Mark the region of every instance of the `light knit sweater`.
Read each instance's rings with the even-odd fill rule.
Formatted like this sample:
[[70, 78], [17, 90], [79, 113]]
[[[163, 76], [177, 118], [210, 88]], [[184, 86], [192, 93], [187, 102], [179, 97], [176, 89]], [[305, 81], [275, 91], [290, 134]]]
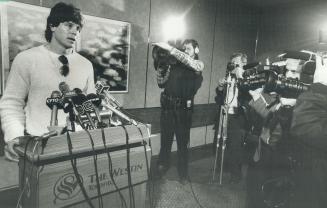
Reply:
[[[59, 91], [59, 83], [63, 81], [67, 83], [71, 90], [75, 88], [81, 89], [85, 93], [95, 93], [94, 82], [94, 77], [92, 64], [85, 58], [75, 52], [67, 56], [69, 64], [69, 74], [65, 77], [60, 74], [59, 70], [62, 65], [58, 59], [59, 55], [50, 51], [43, 45], [29, 49], [18, 54], [14, 59], [3, 96], [0, 101], [0, 112], [2, 129], [4, 133], [4, 137], [6, 142], [23, 135], [25, 130], [32, 135], [40, 135], [47, 132], [51, 117], [51, 110], [46, 104], [46, 99], [51, 96], [51, 93], [56, 90]], [[62, 126], [66, 126], [66, 119], [67, 115], [62, 110], [58, 110], [58, 124]]]

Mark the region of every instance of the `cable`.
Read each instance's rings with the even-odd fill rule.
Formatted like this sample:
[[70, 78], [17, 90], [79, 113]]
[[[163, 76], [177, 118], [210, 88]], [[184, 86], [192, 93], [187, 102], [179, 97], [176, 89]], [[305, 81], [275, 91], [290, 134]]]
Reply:
[[[149, 161], [148, 158], [147, 154], [146, 145], [147, 144], [146, 141], [143, 141], [144, 150], [146, 163], [147, 172], [148, 180], [150, 177], [150, 170], [148, 162]], [[151, 190], [149, 190], [149, 194], [150, 208], [154, 207], [153, 206], [153, 203], [152, 199]]]
[[200, 208], [204, 208], [200, 203], [198, 199], [195, 194], [192, 184], [192, 182], [189, 176], [188, 178], [190, 185], [191, 190], [193, 197]]
[[108, 164], [109, 174], [112, 182], [116, 190], [117, 190], [121, 200], [122, 206], [122, 207], [126, 207], [127, 208], [126, 200], [125, 199], [117, 185], [113, 176], [112, 167], [112, 161], [109, 150], [106, 145], [106, 140], [104, 132], [104, 130], [105, 129], [101, 128], [102, 138], [104, 147], [106, 151], [108, 159]]
[[[23, 171], [21, 179], [22, 183], [24, 181], [25, 175], [26, 162], [27, 158], [26, 157], [27, 149], [28, 145], [33, 138], [36, 138], [34, 137], [29, 137], [25, 146], [24, 151], [24, 156]], [[27, 183], [26, 185], [27, 180], [24, 184], [24, 185], [18, 199], [16, 206], [16, 208], [18, 208], [22, 198], [24, 192], [25, 192], [26, 187]], [[33, 167], [34, 161], [32, 160], [31, 166], [31, 170], [28, 178], [31, 178], [33, 171]], [[34, 147], [32, 151], [32, 155], [34, 155], [38, 142], [36, 142]]]
[[71, 139], [69, 133], [69, 131], [67, 131], [67, 142], [69, 153], [70, 159], [74, 174], [78, 183], [80, 187], [84, 197], [88, 204], [91, 208], [94, 208], [94, 206], [91, 201], [89, 197], [81, 180], [79, 176], [80, 176], [77, 169], [76, 164], [76, 158], [73, 158], [72, 148], [72, 144]]
[[[144, 151], [145, 155], [146, 165], [148, 178], [149, 180], [151, 173], [150, 175], [150, 170], [148, 162], [149, 161], [148, 158], [147, 154], [146, 145], [147, 144], [146, 141], [143, 140]], [[149, 194], [150, 208], [154, 207], [153, 206], [153, 203], [152, 199], [151, 190], [149, 190]], [[139, 127], [138, 125], [137, 128], [139, 131], [142, 138], [144, 138], [143, 134], [140, 128]], [[152, 155], [152, 150], [151, 152], [151, 157]], [[150, 139], [149, 140], [150, 142]]]
[[124, 128], [126, 139], [126, 145], [127, 161], [127, 166], [128, 182], [130, 198], [130, 207], [134, 208], [135, 206], [134, 190], [132, 184], [131, 174], [130, 163], [130, 154], [129, 141], [129, 137], [126, 127], [122, 125], [123, 130]]
[[93, 156], [93, 159], [95, 171], [97, 187], [98, 197], [99, 203], [99, 207], [103, 208], [103, 199], [102, 197], [100, 184], [98, 171], [97, 162], [97, 155], [94, 148], [94, 142], [92, 137], [90, 133], [87, 129], [84, 129], [89, 137], [91, 144]]

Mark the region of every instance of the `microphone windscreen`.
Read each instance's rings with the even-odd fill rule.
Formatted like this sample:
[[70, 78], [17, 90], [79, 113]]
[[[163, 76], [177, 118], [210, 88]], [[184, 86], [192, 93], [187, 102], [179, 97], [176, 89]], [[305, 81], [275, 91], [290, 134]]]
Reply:
[[80, 105], [86, 101], [87, 101], [87, 99], [85, 95], [83, 94], [79, 94], [76, 96], [74, 96], [71, 98], [74, 104], [76, 105]]
[[61, 93], [58, 91], [53, 91], [51, 94], [51, 98], [60, 98], [61, 97]]
[[102, 100], [101, 99], [99, 96], [93, 93], [91, 93], [86, 96], [87, 100], [92, 102], [95, 106], [100, 106]]
[[68, 85], [69, 84], [67, 84], [64, 82], [60, 82], [59, 86], [59, 90], [64, 94], [70, 91], [70, 89]]
[[97, 94], [101, 94], [104, 90], [109, 90], [110, 86], [105, 84], [105, 83], [101, 81], [97, 81], [95, 85], [96, 92]]
[[77, 94], [83, 94], [83, 91], [79, 88], [74, 88], [73, 91]]

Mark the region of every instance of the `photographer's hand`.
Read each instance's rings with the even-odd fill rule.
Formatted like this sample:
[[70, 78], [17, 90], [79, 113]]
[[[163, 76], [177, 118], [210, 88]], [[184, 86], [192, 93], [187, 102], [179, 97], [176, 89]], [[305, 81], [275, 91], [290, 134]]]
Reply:
[[159, 43], [154, 43], [151, 45], [156, 46], [157, 46], [165, 50], [170, 52], [173, 48], [172, 46], [167, 43], [163, 42], [157, 42]]
[[323, 58], [321, 56], [317, 55], [316, 58], [316, 69], [314, 74], [313, 83], [320, 83], [326, 85], [327, 85], [327, 64], [325, 63], [323, 63]]

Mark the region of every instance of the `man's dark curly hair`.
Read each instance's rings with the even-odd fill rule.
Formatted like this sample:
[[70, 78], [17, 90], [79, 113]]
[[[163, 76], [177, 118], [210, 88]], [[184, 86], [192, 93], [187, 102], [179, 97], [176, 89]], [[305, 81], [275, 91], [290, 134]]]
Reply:
[[[194, 49], [197, 48], [199, 48], [199, 45], [197, 41], [193, 39], [186, 39], [185, 41], [184, 39], [183, 45], [190, 44], [191, 44]], [[197, 60], [199, 59], [199, 57], [198, 53], [196, 53], [194, 58]]]
[[51, 26], [53, 27], [57, 27], [60, 23], [68, 21], [71, 21], [81, 26], [82, 28], [83, 24], [82, 25], [83, 18], [80, 9], [77, 8], [71, 4], [68, 4], [61, 2], [55, 5], [51, 10], [49, 15], [47, 19], [47, 24], [45, 32], [45, 39], [49, 42], [51, 41], [52, 35]]

